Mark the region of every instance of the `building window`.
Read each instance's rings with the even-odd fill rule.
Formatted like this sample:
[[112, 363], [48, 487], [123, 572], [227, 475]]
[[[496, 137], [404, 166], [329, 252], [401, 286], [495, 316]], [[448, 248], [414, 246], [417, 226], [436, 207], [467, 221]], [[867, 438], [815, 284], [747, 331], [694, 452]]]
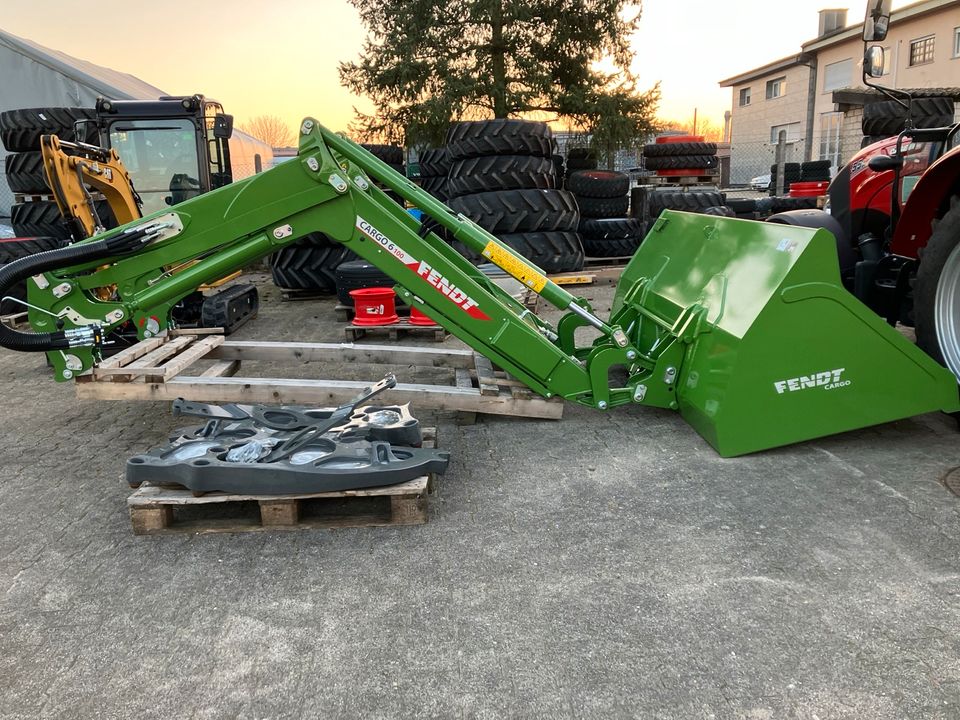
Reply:
[[786, 87], [786, 77], [782, 77], [766, 82], [766, 99], [771, 99], [780, 97], [785, 95]]
[[785, 130], [787, 143], [797, 142], [801, 139], [800, 134], [801, 123], [798, 122], [794, 123], [786, 124], [771, 127], [770, 138], [771, 144], [777, 144], [779, 140], [779, 133]]
[[954, 31], [953, 42], [953, 57], [956, 58], [960, 57], [960, 27], [956, 27]]
[[850, 87], [853, 74], [853, 62], [851, 58], [841, 61], [826, 65], [824, 75], [823, 92], [826, 93], [838, 89]]
[[742, 107], [749, 106], [751, 102], [751, 88], [747, 87], [740, 90], [739, 93], [739, 106]]
[[909, 65], [910, 67], [933, 62], [934, 58], [934, 48], [935, 36], [930, 36], [911, 41], [910, 46], [910, 52]]
[[843, 112], [828, 112], [820, 115], [819, 158], [830, 160], [833, 167], [837, 168], [840, 164], [840, 141]]

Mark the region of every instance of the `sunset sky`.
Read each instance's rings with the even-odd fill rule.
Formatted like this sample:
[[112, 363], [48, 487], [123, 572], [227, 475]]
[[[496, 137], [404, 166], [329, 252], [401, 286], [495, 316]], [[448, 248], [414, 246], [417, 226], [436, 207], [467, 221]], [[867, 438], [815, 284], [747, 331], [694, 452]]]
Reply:
[[[365, 33], [355, 9], [345, 0], [233, 0], [229, 3], [165, 0], [161, 3], [129, 2], [102, 12], [78, 12], [75, 0], [48, 0], [32, 3], [9, 3], [0, 19], [1, 29], [73, 55], [132, 74], [172, 94], [203, 93], [219, 99], [239, 123], [261, 114], [278, 115], [294, 127], [308, 114], [335, 130], [346, 129], [354, 106], [370, 109], [366, 100], [351, 95], [339, 85], [337, 63], [358, 57]], [[663, 93], [660, 117], [687, 121], [695, 110], [718, 127], [731, 103], [730, 89], [720, 89], [717, 81], [798, 52], [801, 43], [816, 36], [819, 8], [845, 6], [843, 1], [831, 6], [827, 0], [693, 2], [688, 0], [646, 0], [638, 34], [631, 40], [636, 54], [633, 66], [643, 90], [660, 80]], [[848, 24], [862, 20], [866, 2], [850, 5]], [[909, 3], [893, 1], [896, 8]]]

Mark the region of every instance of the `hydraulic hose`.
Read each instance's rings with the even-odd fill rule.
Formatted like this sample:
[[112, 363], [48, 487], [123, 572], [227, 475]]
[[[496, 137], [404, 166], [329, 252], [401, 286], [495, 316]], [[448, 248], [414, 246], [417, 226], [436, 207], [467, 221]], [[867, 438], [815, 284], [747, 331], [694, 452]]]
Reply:
[[[0, 297], [4, 297], [14, 285], [37, 274], [82, 263], [101, 260], [134, 251], [156, 236], [161, 226], [153, 225], [148, 227], [130, 230], [107, 239], [47, 251], [24, 257], [0, 267]], [[12, 350], [24, 352], [43, 352], [51, 350], [62, 350], [79, 346], [99, 346], [102, 341], [102, 332], [99, 325], [94, 325], [49, 333], [31, 333], [21, 332], [0, 324], [0, 346]]]

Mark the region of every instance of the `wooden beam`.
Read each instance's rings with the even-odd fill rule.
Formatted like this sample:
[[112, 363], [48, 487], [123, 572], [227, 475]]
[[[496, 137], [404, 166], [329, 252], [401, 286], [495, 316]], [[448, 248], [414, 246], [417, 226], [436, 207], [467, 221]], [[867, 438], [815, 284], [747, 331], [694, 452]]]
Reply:
[[237, 341], [227, 341], [210, 353], [209, 357], [215, 359], [228, 359], [303, 362], [330, 360], [353, 363], [413, 365], [423, 367], [445, 367], [469, 369], [473, 367], [473, 351], [468, 349], [432, 348], [394, 345], [383, 346], [370, 344]]

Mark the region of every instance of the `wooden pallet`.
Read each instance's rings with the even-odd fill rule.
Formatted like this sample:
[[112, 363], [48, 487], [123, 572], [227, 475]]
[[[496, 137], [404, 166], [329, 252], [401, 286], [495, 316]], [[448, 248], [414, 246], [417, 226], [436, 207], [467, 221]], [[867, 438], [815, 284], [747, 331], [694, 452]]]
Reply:
[[[408, 366], [413, 376], [417, 367], [450, 368], [452, 385], [403, 383], [380, 396], [385, 403], [411, 403], [416, 411], [435, 410], [465, 413], [465, 419], [476, 413], [560, 420], [563, 413], [563, 400], [543, 398], [503, 371], [485, 372], [487, 359], [469, 349], [342, 343], [289, 343], [228, 340], [205, 329], [175, 331], [142, 341], [101, 362], [99, 366], [76, 378], [76, 394], [79, 399], [169, 401], [181, 397], [200, 402], [339, 405], [349, 400], [385, 373], [375, 365]], [[335, 362], [372, 365], [368, 382], [323, 379], [299, 379], [276, 377], [237, 377], [243, 360], [293, 364]], [[498, 391], [493, 393], [481, 386], [479, 378], [485, 377]]]
[[[435, 480], [432, 475], [425, 475], [410, 481], [392, 486], [310, 494], [272, 495], [247, 495], [215, 492], [197, 496], [185, 489], [145, 483], [128, 497], [127, 502], [134, 535], [183, 533], [202, 534], [355, 527], [369, 527], [425, 524], [428, 518], [428, 498]], [[436, 448], [436, 428], [423, 428], [424, 448]]]
[[351, 323], [344, 328], [345, 339], [349, 342], [357, 341], [368, 335], [386, 335], [390, 341], [398, 341], [402, 335], [425, 335], [435, 342], [443, 342], [448, 334], [445, 328], [436, 324], [426, 325], [415, 325], [407, 319], [401, 318], [399, 322], [388, 325], [376, 326], [360, 326]]

